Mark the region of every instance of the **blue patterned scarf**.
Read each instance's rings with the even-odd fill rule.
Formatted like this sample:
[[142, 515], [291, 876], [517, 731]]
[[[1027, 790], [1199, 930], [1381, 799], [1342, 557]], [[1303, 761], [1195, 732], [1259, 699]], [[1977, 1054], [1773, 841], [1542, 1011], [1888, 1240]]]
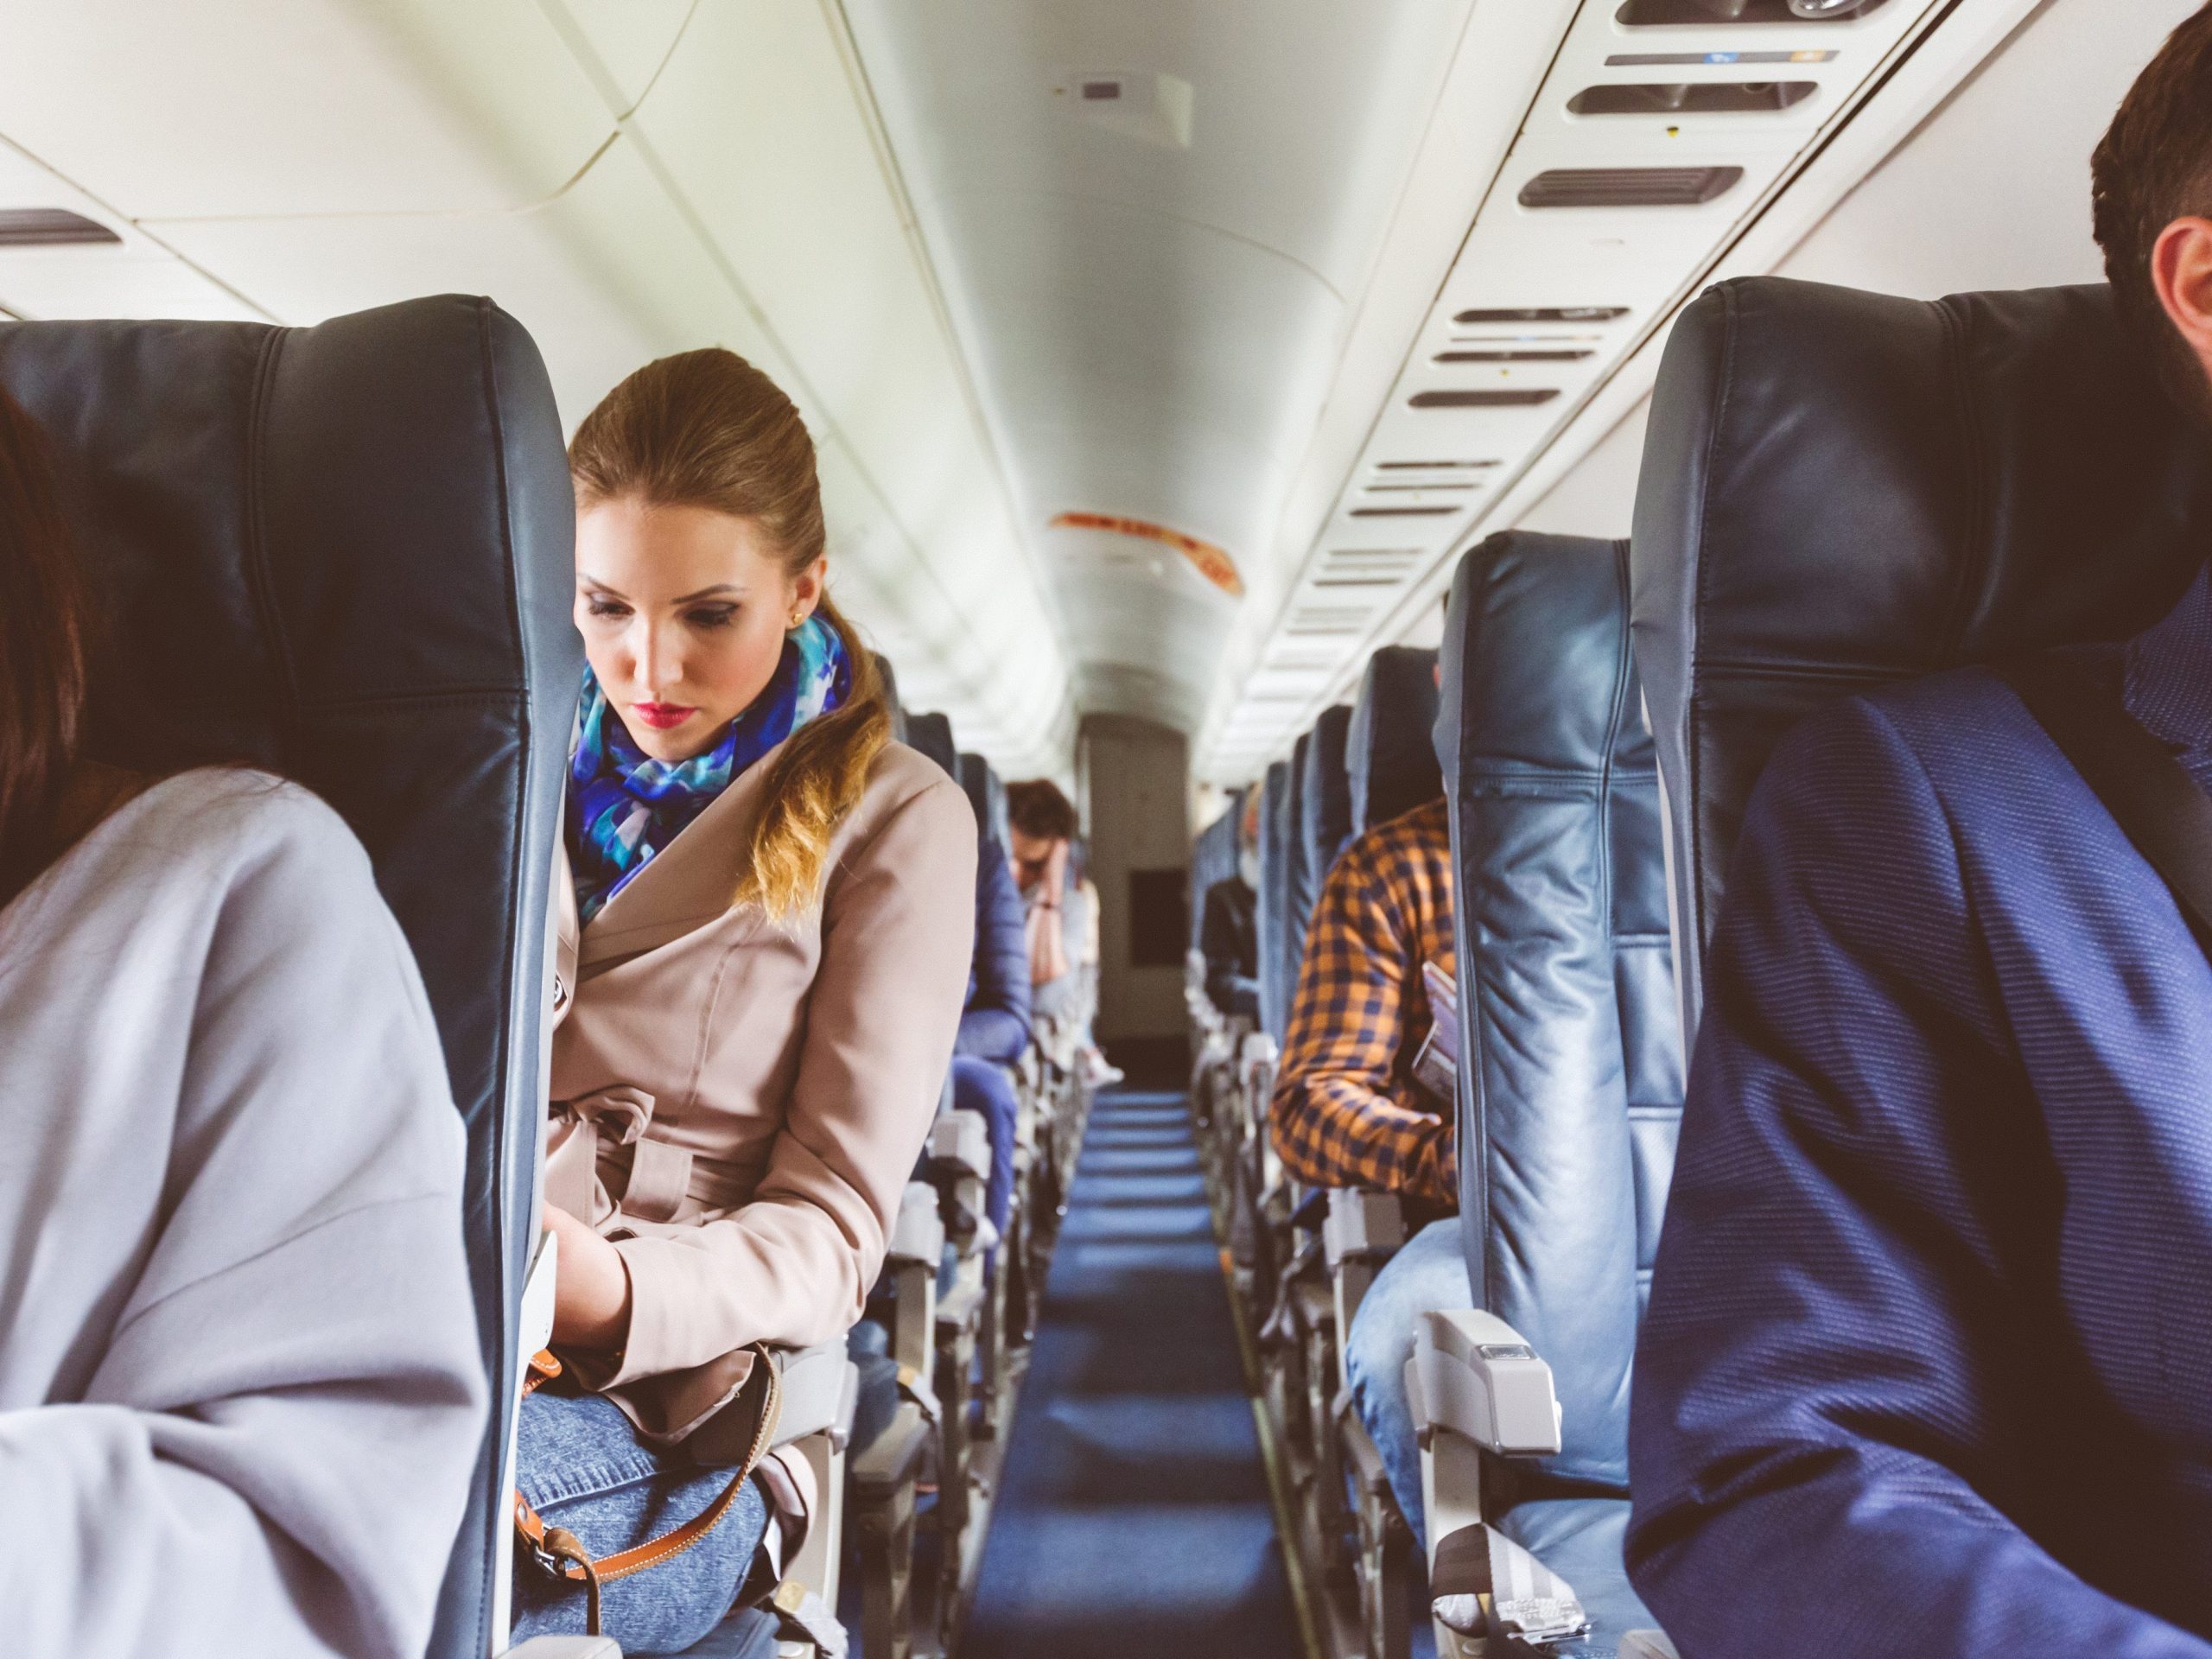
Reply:
[[843, 705], [852, 692], [852, 667], [838, 632], [817, 615], [787, 633], [778, 667], [767, 687], [730, 724], [712, 748], [687, 760], [669, 764], [652, 759], [637, 747], [589, 669], [586, 672], [569, 779], [568, 847], [581, 920], [586, 923], [710, 804], [734, 779], [806, 723]]

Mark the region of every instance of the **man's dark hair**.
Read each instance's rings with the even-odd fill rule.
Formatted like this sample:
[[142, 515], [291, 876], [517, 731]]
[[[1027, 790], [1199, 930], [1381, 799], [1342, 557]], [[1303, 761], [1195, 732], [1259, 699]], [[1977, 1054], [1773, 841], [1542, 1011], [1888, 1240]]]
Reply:
[[2133, 85], [2092, 159], [2094, 225], [2123, 327], [2155, 364], [2169, 391], [2200, 416], [2212, 410], [2204, 371], [2164, 312], [2151, 276], [2152, 254], [2162, 232], [2177, 219], [2212, 215], [2212, 4], [2181, 23]]
[[1026, 836], [1039, 840], [1072, 840], [1079, 830], [1079, 820], [1075, 808], [1056, 785], [1044, 779], [1010, 783], [1006, 791], [1011, 827]]

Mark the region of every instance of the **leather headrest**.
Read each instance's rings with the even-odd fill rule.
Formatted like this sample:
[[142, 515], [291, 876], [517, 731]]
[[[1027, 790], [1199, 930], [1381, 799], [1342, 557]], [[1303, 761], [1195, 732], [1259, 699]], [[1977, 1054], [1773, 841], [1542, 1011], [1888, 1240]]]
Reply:
[[1674, 887], [1687, 1027], [1694, 1032], [1704, 955], [1745, 801], [1777, 739], [1813, 707], [1868, 686], [2057, 642], [2126, 637], [2171, 608], [2204, 557], [2212, 513], [2212, 455], [2122, 337], [2103, 286], [1961, 295], [1929, 303], [1772, 277], [1716, 286], [1684, 311], [1668, 346], [1655, 392], [1635, 515], [1632, 561], [1635, 645], [1669, 797]]
[[1348, 736], [1353, 710], [1347, 705], [1336, 705], [1323, 711], [1313, 728], [1306, 753], [1305, 781], [1301, 797], [1302, 822], [1309, 871], [1317, 889], [1352, 834], [1351, 785], [1348, 764]]
[[958, 753], [949, 716], [940, 712], [912, 713], [906, 719], [906, 734], [903, 741], [930, 759], [957, 780], [959, 777]]
[[994, 840], [1002, 850], [1011, 844], [1008, 808], [1002, 781], [982, 755], [963, 752], [959, 756], [959, 779], [977, 815], [979, 827], [986, 840]]
[[1435, 673], [1439, 653], [1427, 648], [1399, 645], [1383, 647], [1373, 654], [1364, 672], [1348, 729], [1347, 743], [1352, 832], [1355, 836], [1442, 795], [1441, 775], [1431, 739], [1437, 707]]

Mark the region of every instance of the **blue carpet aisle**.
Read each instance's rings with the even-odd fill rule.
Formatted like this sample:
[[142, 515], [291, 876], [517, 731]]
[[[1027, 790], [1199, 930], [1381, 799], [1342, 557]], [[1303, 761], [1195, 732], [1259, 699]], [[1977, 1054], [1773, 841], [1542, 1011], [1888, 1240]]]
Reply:
[[1180, 1094], [1110, 1091], [1096, 1102], [1057, 1250], [962, 1649], [962, 1659], [1298, 1659], [1301, 1649], [1187, 1111]]

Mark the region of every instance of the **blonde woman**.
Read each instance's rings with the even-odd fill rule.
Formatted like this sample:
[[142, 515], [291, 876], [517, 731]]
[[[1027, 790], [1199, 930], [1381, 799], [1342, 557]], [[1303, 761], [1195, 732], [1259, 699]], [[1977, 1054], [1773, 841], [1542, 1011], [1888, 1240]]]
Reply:
[[[570, 446], [578, 504], [575, 613], [589, 663], [570, 774], [551, 1085], [556, 1123], [548, 1220], [561, 1248], [555, 1340], [568, 1375], [524, 1402], [519, 1486], [543, 1518], [601, 1559], [688, 1521], [728, 1487], [730, 1452], [709, 1428], [746, 1375], [748, 1344], [804, 1345], [836, 1338], [859, 1318], [945, 1077], [966, 988], [973, 925], [976, 820], [959, 786], [922, 755], [889, 741], [890, 717], [871, 656], [829, 601], [823, 519], [813, 447], [796, 409], [766, 375], [728, 351], [702, 350], [658, 360], [628, 378], [585, 420]], [[664, 1565], [606, 1586], [605, 1627], [634, 1652], [677, 1652], [701, 1638], [732, 1606], [767, 1519], [761, 1495], [748, 1485], [704, 1541]], [[583, 1629], [585, 1596], [527, 1556], [518, 1570], [517, 1637]]]

